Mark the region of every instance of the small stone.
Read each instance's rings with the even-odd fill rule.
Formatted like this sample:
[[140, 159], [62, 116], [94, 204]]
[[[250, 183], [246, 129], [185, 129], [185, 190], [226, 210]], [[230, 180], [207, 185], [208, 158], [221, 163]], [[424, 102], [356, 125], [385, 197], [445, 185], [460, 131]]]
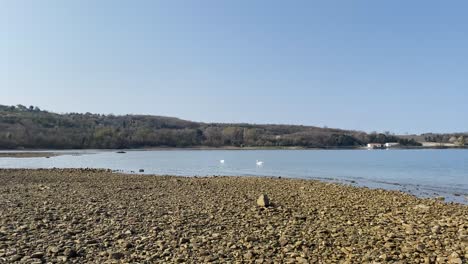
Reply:
[[34, 253], [30, 256], [31, 258], [40, 259], [44, 256], [44, 253], [42, 252], [36, 252]]
[[413, 226], [409, 225], [405, 227], [405, 232], [408, 234], [413, 234], [415, 233], [414, 230]]
[[58, 256], [57, 259], [58, 262], [63, 262], [64, 263], [68, 261], [68, 258], [65, 256]]
[[21, 255], [20, 255], [15, 255], [11, 257], [10, 260], [13, 261], [18, 261], [23, 258], [22, 257]]
[[395, 244], [391, 242], [386, 242], [384, 245], [385, 248], [391, 248], [395, 247]]
[[424, 260], [424, 264], [430, 264], [431, 262], [430, 258], [428, 256], [424, 256], [423, 258]]
[[387, 254], [383, 254], [379, 256], [379, 258], [385, 261], [389, 260], [390, 259], [388, 255]]
[[297, 248], [301, 246], [302, 245], [302, 241], [297, 241], [296, 243], [295, 241], [294, 247]]
[[113, 259], [119, 260], [125, 257], [125, 254], [121, 252], [113, 252], [112, 253], [111, 252], [109, 256], [112, 260]]
[[457, 254], [459, 253], [453, 252], [449, 257], [449, 263], [452, 264], [463, 264], [463, 263], [459, 255]]
[[180, 244], [184, 244], [189, 242], [191, 241], [187, 238], [180, 238], [179, 242]]
[[419, 210], [423, 211], [427, 211], [431, 208], [428, 206], [423, 204], [419, 204], [417, 205], [413, 208]]
[[244, 258], [249, 260], [253, 258], [253, 253], [249, 251], [250, 252], [248, 252], [244, 254]]
[[446, 263], [447, 261], [446, 257], [445, 257], [441, 255], [442, 256], [437, 256], [436, 261], [438, 263]]
[[462, 260], [460, 259], [462, 258], [453, 258], [449, 260], [449, 263], [452, 264], [463, 264]]
[[262, 194], [262, 196], [261, 194], [257, 200], [257, 205], [261, 207], [267, 207], [271, 204], [270, 203], [268, 196], [266, 194]]
[[281, 238], [280, 236], [279, 242], [281, 246], [284, 246], [288, 244], [289, 242], [287, 238], [283, 236]]
[[255, 238], [251, 236], [247, 236], [245, 239], [246, 242], [253, 242], [257, 240]]
[[432, 226], [431, 231], [434, 233], [439, 234], [440, 232], [441, 227], [438, 225], [437, 225], [433, 227]]
[[425, 248], [425, 245], [421, 244], [417, 244], [416, 246], [415, 244], [415, 249], [420, 252], [423, 252]]
[[65, 248], [64, 255], [69, 258], [73, 258], [78, 256], [77, 252], [73, 249], [67, 248], [66, 250]]
[[307, 261], [308, 260], [302, 257], [296, 257], [297, 264], [298, 263], [310, 263]]
[[55, 253], [59, 252], [59, 248], [54, 246], [51, 246], [47, 248], [47, 252], [50, 253]]
[[97, 240], [93, 239], [86, 242], [88, 243], [86, 244], [90, 245], [94, 245], [99, 243]]
[[414, 249], [409, 246], [406, 245], [402, 247], [401, 250], [403, 253], [410, 253], [414, 251]]

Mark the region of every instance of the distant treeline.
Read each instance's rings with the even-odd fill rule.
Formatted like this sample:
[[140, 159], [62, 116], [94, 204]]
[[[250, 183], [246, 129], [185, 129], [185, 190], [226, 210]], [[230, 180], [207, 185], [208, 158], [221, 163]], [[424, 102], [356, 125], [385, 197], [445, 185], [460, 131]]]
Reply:
[[33, 106], [27, 107], [22, 105], [12, 106], [0, 106], [0, 149], [19, 149], [23, 148], [32, 149], [59, 149], [112, 148], [116, 149], [127, 148], [160, 147], [193, 147], [202, 146], [221, 147], [225, 146], [246, 147], [288, 147], [293, 146], [314, 148], [359, 147], [371, 142], [379, 143], [392, 142], [397, 142], [405, 146], [418, 146], [421, 145], [412, 139], [404, 139], [388, 134], [366, 133], [362, 132], [309, 126], [285, 125], [227, 124], [193, 122], [170, 117], [142, 115], [126, 115], [120, 116], [85, 113], [85, 114], [76, 113], [60, 114], [45, 111]]
[[420, 135], [424, 137], [424, 141], [428, 142], [445, 143], [451, 143], [455, 144], [462, 145], [462, 146], [466, 144], [466, 139], [468, 136], [468, 134], [464, 133], [460, 133], [442, 134], [441, 134], [428, 133]]

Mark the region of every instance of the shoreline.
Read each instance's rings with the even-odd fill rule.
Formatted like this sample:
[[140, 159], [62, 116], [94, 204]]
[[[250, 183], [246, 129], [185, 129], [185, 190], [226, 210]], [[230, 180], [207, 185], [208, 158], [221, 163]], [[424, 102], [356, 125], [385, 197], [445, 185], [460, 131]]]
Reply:
[[[406, 262], [425, 261], [429, 263], [462, 263], [468, 259], [468, 205], [445, 203], [432, 199], [421, 199], [405, 193], [300, 179], [226, 176], [194, 177], [162, 176], [114, 173], [103, 169], [0, 169], [0, 200], [0, 260], [28, 262], [34, 260], [76, 263], [93, 262], [148, 262], [152, 263], [197, 262], [223, 263], [231, 261], [270, 263], [267, 261], [303, 263], [329, 262], [338, 263]], [[273, 206], [265, 208], [257, 206], [256, 201], [260, 194], [267, 194]]]
[[[309, 176], [288, 176], [287, 172], [280, 174], [257, 174], [253, 173], [250, 175], [231, 173], [223, 173], [213, 172], [211, 173], [198, 174], [198, 176], [209, 176], [213, 175], [232, 176], [250, 176], [273, 177], [282, 176], [288, 178], [297, 178], [309, 180], [316, 180], [348, 184], [358, 187], [366, 187], [376, 189], [396, 190], [423, 198], [433, 199], [437, 198], [446, 202], [454, 202], [464, 204], [468, 204], [468, 190], [466, 189], [446, 186], [445, 188], [436, 185], [432, 185], [423, 183], [401, 182], [389, 180], [384, 180], [362, 177], [333, 177], [331, 174], [324, 178], [319, 175]], [[107, 154], [120, 153], [117, 155], [121, 155], [149, 151], [160, 152], [169, 151], [197, 151], [202, 149], [171, 149], [166, 148], [162, 149], [132, 149], [128, 150], [108, 149], [68, 150], [57, 150], [53, 152], [50, 150], [44, 150], [32, 151], [28, 150], [14, 151], [0, 151], [0, 159], [4, 159], [4, 164], [3, 169], [16, 168], [20, 169], [26, 167], [22, 165], [21, 159], [26, 158], [30, 158], [37, 159], [38, 166], [26, 166], [31, 169], [52, 168], [66, 168], [71, 166], [56, 163], [53, 158], [59, 156], [69, 156], [68, 159], [74, 159], [70, 156], [85, 156], [97, 154]], [[165, 173], [163, 172], [152, 171], [151, 167], [129, 168], [122, 170], [121, 168], [109, 166], [93, 166], [93, 168], [98, 168], [111, 169], [121, 173], [128, 173], [137, 174], [139, 169], [145, 169], [144, 175]], [[51, 161], [38, 161], [43, 158], [51, 158]], [[73, 168], [84, 168], [79, 163]], [[191, 176], [186, 173], [181, 175], [179, 172], [179, 176]], [[218, 149], [203, 149], [206, 150], [221, 151]], [[16, 159], [15, 161], [8, 161], [8, 159]], [[363, 151], [368, 149], [359, 149]], [[16, 164], [10, 166], [7, 164]], [[318, 149], [310, 149], [313, 151]], [[126, 159], [124, 155], [122, 159]]]
[[37, 158], [41, 157], [48, 158], [58, 156], [60, 155], [58, 153], [50, 152], [32, 152], [28, 151], [26, 152], [0, 152], [0, 158]]
[[421, 146], [395, 147], [374, 149], [370, 149], [364, 146], [352, 147], [340, 147], [318, 148], [311, 148], [298, 146], [280, 147], [239, 147], [229, 146], [221, 147], [199, 146], [192, 147], [149, 147], [139, 148], [117, 149], [86, 149], [88, 148], [80, 149], [0, 149], [0, 155], [6, 153], [29, 153], [48, 152], [52, 153], [57, 152], [78, 151], [76, 152], [85, 151], [157, 151], [190, 150], [372, 150], [376, 151], [383, 150], [433, 150], [458, 149], [463, 150], [468, 149], [468, 145], [463, 147], [459, 146], [455, 147], [451, 146]]

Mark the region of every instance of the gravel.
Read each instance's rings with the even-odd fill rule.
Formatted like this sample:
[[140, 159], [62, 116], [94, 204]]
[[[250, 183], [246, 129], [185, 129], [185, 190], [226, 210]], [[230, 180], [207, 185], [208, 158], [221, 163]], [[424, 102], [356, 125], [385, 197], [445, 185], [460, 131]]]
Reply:
[[[435, 199], [421, 199], [396, 191], [374, 190], [308, 180], [249, 177], [189, 177], [130, 175], [114, 173], [108, 170], [82, 169], [54, 169], [48, 170], [0, 169], [0, 263], [203, 263], [207, 262], [220, 263], [468, 263], [468, 205], [446, 203]], [[268, 205], [261, 204], [268, 200]]]

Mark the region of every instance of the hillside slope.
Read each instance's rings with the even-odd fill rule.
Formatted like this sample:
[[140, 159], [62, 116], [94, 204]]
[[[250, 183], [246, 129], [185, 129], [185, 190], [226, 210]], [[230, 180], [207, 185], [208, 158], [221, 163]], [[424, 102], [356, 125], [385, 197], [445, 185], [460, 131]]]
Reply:
[[391, 142], [398, 141], [404, 145], [417, 145], [416, 141], [403, 139], [394, 136], [381, 134], [367, 134], [363, 132], [309, 126], [285, 125], [227, 124], [193, 122], [170, 117], [143, 115], [125, 115], [121, 116], [84, 113], [86, 114], [75, 113], [59, 114], [41, 110], [37, 107], [13, 106], [6, 106], [0, 105], [0, 149], [19, 149], [23, 148], [32, 149], [38, 148], [45, 149], [125, 148], [160, 147], [188, 147], [205, 146], [220, 147], [224, 146], [247, 147], [277, 147], [295, 146], [312, 148], [356, 147], [371, 142]]

